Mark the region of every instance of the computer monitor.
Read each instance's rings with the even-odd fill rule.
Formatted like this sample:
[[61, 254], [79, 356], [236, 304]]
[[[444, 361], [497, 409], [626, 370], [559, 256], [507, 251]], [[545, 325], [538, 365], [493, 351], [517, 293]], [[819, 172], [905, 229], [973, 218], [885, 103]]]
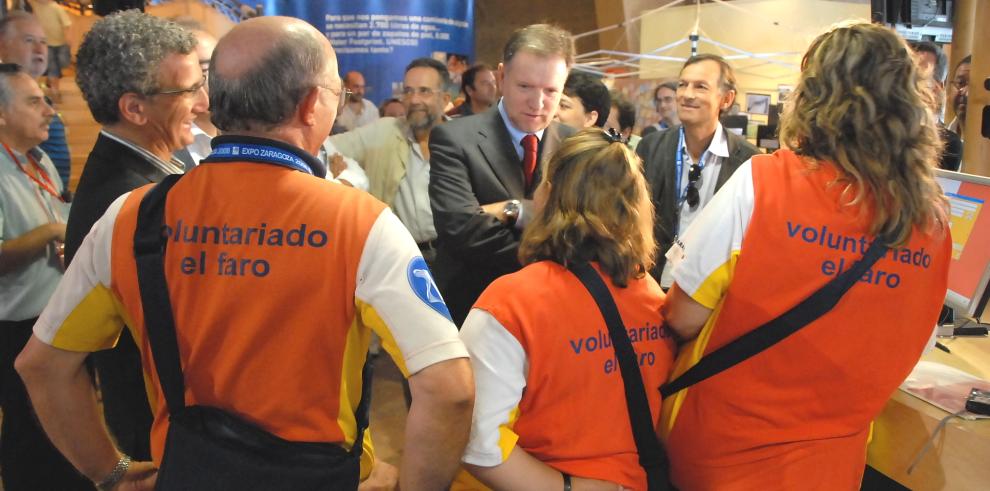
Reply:
[[769, 151], [773, 151], [779, 149], [780, 146], [777, 134], [777, 125], [759, 125], [757, 129], [757, 146], [765, 149]]
[[726, 130], [745, 137], [745, 135], [749, 122], [749, 117], [745, 114], [739, 114], [735, 115], [729, 115], [721, 117], [721, 123]]
[[990, 282], [990, 178], [943, 170], [936, 170], [936, 178], [950, 203], [950, 226], [953, 244], [949, 270], [948, 287], [945, 303], [956, 314], [978, 319], [983, 314], [988, 298], [988, 282]]

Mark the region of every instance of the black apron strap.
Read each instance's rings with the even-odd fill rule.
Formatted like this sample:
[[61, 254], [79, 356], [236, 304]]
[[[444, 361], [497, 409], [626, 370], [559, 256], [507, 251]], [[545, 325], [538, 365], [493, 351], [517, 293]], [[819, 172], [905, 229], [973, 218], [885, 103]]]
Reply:
[[[164, 216], [167, 194], [182, 175], [169, 175], [145, 195], [140, 204], [134, 238], [134, 251], [137, 267], [137, 274], [146, 328], [152, 355], [170, 414], [177, 414], [185, 407], [184, 392], [185, 388], [176, 333], [174, 317], [164, 270], [164, 259], [167, 240], [164, 230]], [[359, 458], [363, 451], [363, 437], [369, 423], [372, 371], [370, 361], [366, 361], [362, 371], [362, 395], [355, 414], [357, 433], [350, 454]]]
[[646, 472], [649, 491], [669, 489], [667, 456], [658, 439], [647, 397], [637, 357], [619, 312], [612, 296], [603, 280], [590, 264], [584, 263], [570, 266], [570, 271], [583, 283], [594, 299], [605, 321], [619, 365], [624, 388], [628, 412], [639, 457], [639, 462]]
[[876, 238], [860, 260], [849, 269], [841, 273], [797, 305], [774, 319], [758, 327], [703, 357], [699, 361], [680, 376], [660, 388], [663, 399], [732, 367], [765, 350], [829, 312], [852, 286], [856, 284], [864, 275], [888, 249], [883, 238]]
[[153, 359], [170, 414], [177, 414], [185, 407], [184, 394], [184, 383], [175, 329], [174, 317], [164, 272], [164, 258], [167, 241], [163, 228], [166, 198], [169, 191], [182, 175], [169, 175], [147, 192], [140, 204], [134, 238], [134, 250], [138, 282], [145, 324]]

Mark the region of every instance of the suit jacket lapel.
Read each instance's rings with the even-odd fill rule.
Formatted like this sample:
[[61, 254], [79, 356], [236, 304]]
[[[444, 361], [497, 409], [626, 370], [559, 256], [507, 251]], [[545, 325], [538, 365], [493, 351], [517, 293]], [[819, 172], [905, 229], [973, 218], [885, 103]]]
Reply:
[[99, 160], [106, 162], [113, 162], [117, 166], [129, 168], [135, 173], [152, 183], [160, 182], [167, 174], [151, 163], [142, 155], [136, 152], [130, 148], [111, 139], [101, 134], [98, 138], [93, 150], [93, 153], [100, 155]]
[[729, 156], [721, 167], [716, 182], [716, 192], [727, 181], [738, 167], [742, 164], [741, 157], [741, 148], [737, 141], [733, 138], [733, 134], [726, 131], [727, 147]]
[[505, 189], [509, 196], [518, 197], [524, 196], [524, 178], [521, 164], [510, 135], [496, 106], [482, 114], [486, 120], [479, 130], [480, 139], [479, 148], [498, 179]]
[[197, 165], [188, 149], [184, 147], [174, 152], [173, 156], [184, 164], [184, 171], [188, 172]]

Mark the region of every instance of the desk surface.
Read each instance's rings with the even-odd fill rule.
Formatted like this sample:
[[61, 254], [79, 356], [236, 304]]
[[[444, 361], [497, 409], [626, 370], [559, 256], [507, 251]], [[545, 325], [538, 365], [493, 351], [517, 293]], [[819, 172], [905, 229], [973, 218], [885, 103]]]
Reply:
[[[990, 420], [967, 421], [957, 418], [950, 420], [929, 450], [910, 475], [905, 471], [925, 444], [938, 424], [948, 413], [898, 389], [875, 422], [873, 439], [868, 450], [868, 464], [912, 490], [982, 490], [990, 488]], [[990, 381], [990, 338], [956, 338], [939, 340], [951, 350], [949, 354], [935, 348], [922, 359], [951, 366]]]

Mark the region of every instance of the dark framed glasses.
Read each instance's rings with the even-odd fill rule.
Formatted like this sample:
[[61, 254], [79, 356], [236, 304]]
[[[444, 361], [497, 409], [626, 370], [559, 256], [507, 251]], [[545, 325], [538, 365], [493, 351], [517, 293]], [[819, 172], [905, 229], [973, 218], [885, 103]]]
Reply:
[[149, 97], [159, 95], [176, 95], [192, 97], [198, 94], [198, 92], [204, 88], [207, 82], [205, 75], [203, 79], [194, 85], [188, 88], [176, 89], [161, 90], [149, 93], [144, 95]]
[[701, 167], [697, 164], [692, 164], [689, 171], [688, 179], [688, 183], [685, 195], [685, 199], [689, 207], [692, 209], [696, 208], [700, 202], [700, 195], [697, 184], [701, 176]]

